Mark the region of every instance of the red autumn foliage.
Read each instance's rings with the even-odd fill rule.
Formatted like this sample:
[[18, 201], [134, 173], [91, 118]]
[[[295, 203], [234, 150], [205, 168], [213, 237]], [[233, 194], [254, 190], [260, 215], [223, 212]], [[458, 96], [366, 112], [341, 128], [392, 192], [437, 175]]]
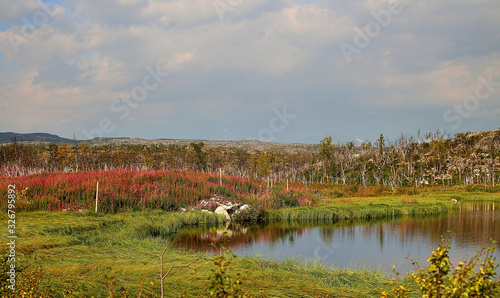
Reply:
[[[300, 197], [292, 192], [287, 193], [279, 189], [271, 191], [262, 187], [263, 181], [258, 179], [250, 179], [232, 176], [224, 176], [222, 187], [219, 183], [219, 177], [217, 173], [208, 173], [177, 170], [136, 171], [131, 170], [113, 170], [89, 172], [83, 171], [66, 173], [62, 172], [37, 174], [13, 177], [0, 176], [0, 196], [7, 197], [7, 185], [16, 184], [17, 196], [16, 205], [17, 211], [29, 211], [42, 210], [53, 211], [89, 209], [94, 209], [97, 182], [99, 182], [99, 212], [110, 213], [131, 210], [146, 210], [151, 209], [174, 210], [180, 207], [196, 206], [202, 199], [207, 199], [214, 195], [229, 197], [241, 202], [256, 204], [261, 198], [264, 201], [259, 204], [270, 208], [274, 207], [291, 206], [303, 204], [310, 205], [312, 200], [303, 198], [303, 193]], [[0, 205], [5, 205], [7, 201], [3, 200]]]

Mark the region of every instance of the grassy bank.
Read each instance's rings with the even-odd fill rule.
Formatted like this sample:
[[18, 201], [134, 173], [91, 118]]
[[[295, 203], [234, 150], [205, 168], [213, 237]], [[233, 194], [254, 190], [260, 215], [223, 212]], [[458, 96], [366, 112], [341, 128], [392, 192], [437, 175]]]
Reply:
[[[72, 293], [82, 293], [84, 297], [106, 297], [112, 287], [117, 292], [124, 286], [130, 297], [137, 297], [140, 292], [145, 296], [157, 297], [159, 290], [159, 283], [155, 276], [159, 271], [159, 263], [158, 259], [145, 253], [160, 253], [169, 234], [175, 233], [181, 225], [222, 221], [220, 217], [203, 213], [183, 214], [167, 212], [142, 212], [100, 215], [89, 213], [72, 213], [24, 212], [18, 214], [17, 229], [18, 236], [16, 251], [18, 258], [17, 264], [25, 264], [29, 258], [30, 267], [25, 269], [25, 273], [40, 265], [42, 282], [38, 289], [57, 297], [67, 297]], [[244, 277], [244, 290], [252, 297], [264, 296], [273, 297], [297, 297], [310, 296], [355, 297], [377, 293], [378, 288], [383, 287], [388, 278], [379, 272], [365, 269], [355, 270], [347, 269], [339, 270], [316, 264], [305, 265], [292, 261], [276, 262], [255, 257], [251, 258], [236, 258], [228, 272], [234, 275], [239, 271]], [[184, 293], [189, 297], [203, 296], [207, 278], [213, 266], [213, 260], [202, 259], [195, 262], [191, 269], [179, 269], [166, 279], [165, 284], [168, 296], [173, 297]], [[185, 264], [199, 255], [195, 253], [169, 248], [165, 256], [167, 264]], [[162, 231], [151, 229], [151, 225], [165, 227]], [[20, 274], [18, 283], [23, 283], [23, 273]], [[5, 215], [0, 220], [6, 221]]]
[[[326, 197], [322, 200], [323, 204], [318, 206], [300, 206], [292, 208], [284, 208], [267, 210], [265, 219], [272, 221], [283, 221], [287, 222], [296, 221], [307, 221], [330, 222], [345, 220], [365, 220], [397, 217], [405, 215], [430, 215], [446, 213], [455, 208], [468, 202], [483, 201], [500, 201], [500, 193], [478, 192], [470, 192], [462, 190], [453, 190], [447, 191], [443, 189], [435, 191], [427, 190], [415, 195], [394, 195], [367, 197], [333, 198]], [[461, 204], [455, 204], [451, 199], [455, 199]]]
[[[29, 211], [16, 213], [16, 232], [18, 236], [16, 248], [17, 262], [25, 270], [18, 276], [20, 285], [24, 283], [23, 276], [33, 271], [42, 279], [38, 289], [48, 296], [65, 297], [105, 297], [109, 295], [110, 289], [115, 292], [126, 291], [128, 297], [158, 297], [160, 290], [157, 274], [160, 268], [158, 259], [146, 253], [160, 253], [168, 239], [185, 226], [203, 223], [222, 223], [224, 219], [216, 215], [200, 212], [183, 213], [156, 211], [110, 213]], [[377, 270], [360, 268], [342, 269], [331, 268], [320, 264], [305, 264], [291, 260], [280, 262], [271, 261], [256, 257], [234, 259], [228, 274], [242, 273], [244, 291], [251, 297], [378, 297], [379, 291], [388, 288], [387, 283], [392, 279]], [[306, 206], [265, 210], [265, 220], [276, 221], [333, 221], [353, 219], [371, 219], [403, 215], [430, 214], [445, 212], [455, 207], [450, 198], [457, 198], [462, 202], [490, 200], [500, 200], [500, 194], [462, 191], [451, 192], [443, 190], [435, 192], [424, 192], [417, 195], [402, 195], [324, 199], [321, 205], [316, 207]], [[195, 262], [190, 268], [176, 270], [164, 281], [168, 298], [184, 294], [189, 297], [203, 297], [208, 275], [214, 267], [213, 261], [205, 258]], [[183, 251], [170, 247], [165, 254], [166, 263], [170, 265], [183, 265], [201, 255], [195, 252]], [[0, 217], [1, 222], [8, 222], [4, 212]], [[28, 260], [30, 265], [24, 268]]]
[[273, 221], [281, 221], [288, 222], [297, 221], [334, 222], [344, 220], [356, 220], [360, 219], [365, 220], [385, 218], [398, 217], [405, 215], [428, 215], [444, 213], [448, 212], [449, 208], [445, 203], [438, 203], [436, 204], [422, 204], [394, 206], [390, 206], [386, 204], [356, 205], [338, 206], [310, 207], [306, 207], [288, 208], [268, 211], [267, 219]]

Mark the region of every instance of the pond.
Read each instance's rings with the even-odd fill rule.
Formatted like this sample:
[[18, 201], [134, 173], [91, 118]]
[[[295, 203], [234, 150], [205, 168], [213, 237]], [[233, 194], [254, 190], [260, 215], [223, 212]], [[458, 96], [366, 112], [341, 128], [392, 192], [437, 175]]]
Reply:
[[[230, 223], [224, 226], [218, 226], [216, 234], [210, 233], [211, 226], [188, 227], [182, 230], [174, 241], [176, 246], [192, 250], [208, 252], [213, 251], [209, 244], [222, 241], [224, 232], [228, 233], [228, 247], [232, 249], [237, 256], [257, 255], [273, 260], [294, 259], [310, 263], [316, 261], [341, 268], [360, 268], [364, 267], [379, 268], [387, 272], [392, 272], [392, 264], [396, 265], [398, 272], [410, 272], [413, 268], [407, 257], [410, 252], [412, 259], [418, 259], [422, 265], [429, 256], [432, 248], [436, 248], [441, 236], [448, 235], [447, 231], [451, 230], [453, 234], [451, 244], [450, 259], [454, 265], [466, 256], [471, 257], [484, 246], [489, 246], [489, 238], [500, 241], [500, 204], [490, 203], [473, 204], [463, 203], [457, 209], [445, 215], [421, 217], [404, 217], [373, 221], [364, 221], [342, 222], [326, 224], [297, 223], [268, 223], [250, 224]], [[496, 257], [500, 256], [497, 250]]]

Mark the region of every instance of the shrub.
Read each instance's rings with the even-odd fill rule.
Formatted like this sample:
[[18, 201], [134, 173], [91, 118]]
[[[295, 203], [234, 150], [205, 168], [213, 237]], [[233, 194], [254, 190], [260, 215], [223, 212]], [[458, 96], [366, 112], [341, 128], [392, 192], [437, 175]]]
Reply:
[[236, 212], [231, 215], [233, 220], [236, 221], [259, 221], [263, 219], [261, 218], [259, 218], [259, 212], [257, 209], [253, 208], [249, 208], [249, 209], [244, 210], [237, 212]]
[[[450, 248], [449, 243], [451, 238], [451, 234], [446, 240], [443, 236], [441, 243], [437, 249], [432, 251], [431, 255], [427, 260], [430, 264], [423, 268], [420, 267], [417, 260], [413, 260], [408, 257], [416, 271], [408, 275], [416, 283], [424, 298], [459, 297], [498, 297], [498, 292], [500, 284], [499, 280], [495, 279], [496, 273], [495, 269], [499, 266], [495, 262], [496, 257], [492, 257], [495, 251], [495, 241], [490, 240], [492, 245], [488, 248], [484, 247], [480, 250], [476, 256], [458, 263], [458, 265], [453, 271], [448, 254]], [[408, 290], [395, 278], [395, 283], [390, 292], [381, 292], [381, 297], [408, 297]], [[396, 277], [400, 274], [396, 272]], [[484, 260], [481, 259], [484, 254]]]
[[413, 198], [406, 197], [402, 197], [401, 200], [402, 204], [417, 204], [419, 203], [417, 199], [415, 198], [411, 199]]
[[294, 207], [299, 205], [298, 200], [293, 191], [287, 192], [289, 193], [278, 191], [274, 193], [274, 200], [276, 203], [277, 207]]
[[398, 195], [408, 195], [413, 196], [418, 194], [419, 192], [416, 188], [408, 187], [400, 187], [395, 190], [395, 193]]
[[5, 268], [10, 268], [11, 263], [8, 260], [8, 255], [4, 254], [0, 260], [0, 264], [2, 267], [2, 271], [0, 274], [1, 279], [0, 284], [0, 293], [1, 297], [49, 297], [54, 296], [55, 292], [48, 283], [48, 280], [43, 280], [43, 276], [44, 274], [42, 268], [38, 263], [36, 259], [25, 258], [21, 257], [16, 257], [16, 275], [15, 291], [7, 287], [11, 284], [7, 280], [10, 276]]
[[[236, 278], [234, 278], [228, 274], [228, 268], [234, 258], [232, 250], [227, 250], [223, 244], [218, 248], [212, 243], [213, 248], [217, 251], [218, 249], [218, 254], [214, 256], [214, 263], [215, 267], [210, 275], [206, 289], [210, 296], [220, 298], [232, 297], [236, 298], [245, 297], [241, 286], [243, 282], [242, 276], [238, 273]], [[227, 231], [224, 234], [224, 239], [227, 239]]]

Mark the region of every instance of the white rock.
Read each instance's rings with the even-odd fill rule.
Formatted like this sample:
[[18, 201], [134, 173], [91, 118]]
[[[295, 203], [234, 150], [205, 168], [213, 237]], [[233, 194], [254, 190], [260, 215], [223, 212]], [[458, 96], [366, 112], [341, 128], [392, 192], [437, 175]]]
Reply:
[[247, 204], [243, 204], [245, 205], [241, 206], [239, 210], [241, 211], [248, 210], [252, 207], [251, 206]]
[[209, 213], [213, 213], [212, 212], [208, 210], [202, 209], [201, 212]]
[[219, 206], [219, 208], [218, 206], [214, 212], [216, 214], [221, 214], [225, 215], [226, 219], [229, 221], [231, 221], [231, 218], [229, 214], [226, 210], [228, 209], [224, 208], [228, 206]]
[[220, 206], [216, 209], [221, 208], [225, 210], [229, 210], [232, 209], [233, 206], [223, 205], [218, 205]]

